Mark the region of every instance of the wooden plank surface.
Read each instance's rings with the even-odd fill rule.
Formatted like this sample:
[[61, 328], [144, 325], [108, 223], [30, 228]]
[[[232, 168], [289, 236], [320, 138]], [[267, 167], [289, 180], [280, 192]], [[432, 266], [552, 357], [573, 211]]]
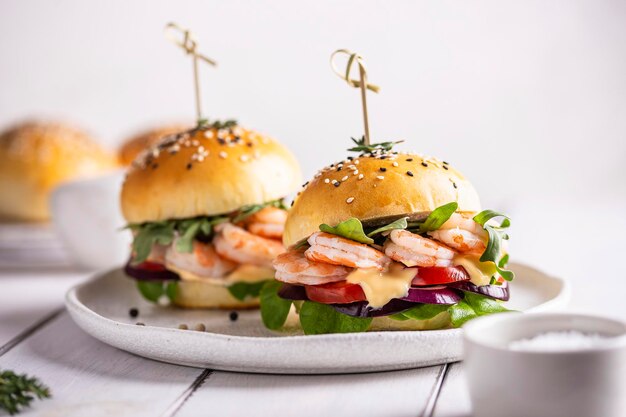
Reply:
[[433, 417], [471, 417], [471, 406], [468, 388], [464, 377], [463, 364], [459, 362], [448, 365], [448, 370], [445, 376], [443, 385], [437, 399], [434, 410]]
[[51, 313], [64, 305], [64, 295], [67, 290], [88, 276], [86, 273], [66, 272], [59, 272], [55, 273], [47, 272], [38, 274], [18, 272], [3, 272], [0, 275], [0, 346], [4, 345], [19, 334]]
[[171, 365], [140, 358], [106, 345], [87, 335], [74, 324], [67, 313], [63, 312], [55, 319], [0, 357], [0, 368], [36, 375], [52, 389], [53, 399], [35, 402], [34, 407], [19, 415], [79, 417], [92, 416], [157, 416], [164, 412], [189, 387], [203, 370]]
[[[301, 417], [317, 417], [330, 415], [341, 416], [409, 416], [414, 417], [423, 415], [427, 403], [437, 379], [441, 366], [436, 366], [413, 370], [363, 374], [337, 375], [302, 375], [298, 376], [241, 374], [221, 372], [215, 372], [195, 391], [177, 413], [177, 417], [205, 416], [211, 410], [219, 410], [219, 415], [230, 416], [267, 416], [290, 415]], [[392, 348], [388, 354], [393, 354]], [[351, 354], [358, 354], [357, 350]]]

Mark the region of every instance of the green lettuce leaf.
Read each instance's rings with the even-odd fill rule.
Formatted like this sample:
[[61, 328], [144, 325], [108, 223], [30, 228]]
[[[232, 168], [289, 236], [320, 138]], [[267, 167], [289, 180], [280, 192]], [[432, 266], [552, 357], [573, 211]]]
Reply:
[[430, 319], [447, 310], [449, 307], [448, 305], [434, 304], [419, 304], [414, 307], [401, 313], [405, 317], [410, 319], [421, 320], [426, 320]]
[[478, 316], [502, 312], [511, 311], [504, 307], [501, 303], [494, 299], [474, 293], [466, 292], [464, 294], [464, 299], [471, 307]]
[[261, 316], [264, 324], [268, 329], [277, 330], [283, 326], [288, 316], [292, 301], [281, 298], [278, 294], [278, 292], [282, 285], [280, 282], [273, 280], [265, 282], [260, 292], [260, 304]]
[[389, 224], [376, 229], [366, 235], [369, 237], [371, 237], [384, 232], [393, 230], [398, 229], [406, 229], [408, 225], [407, 222], [408, 217], [404, 217], [397, 220]]
[[172, 302], [175, 299], [178, 293], [178, 284], [174, 281], [137, 281], [137, 287], [141, 295], [147, 300], [154, 303], [158, 302], [159, 298], [165, 294]]
[[330, 306], [323, 304], [308, 301], [304, 301], [299, 313], [300, 323], [305, 334], [309, 335], [335, 333], [342, 333], [363, 332], [367, 330], [372, 322], [372, 318], [361, 318], [349, 316], [338, 312]]
[[448, 307], [448, 312], [450, 315], [451, 322], [453, 326], [457, 328], [461, 326], [468, 321], [478, 316], [472, 307], [467, 303], [463, 299], [458, 303]]
[[374, 243], [374, 240], [367, 236], [364, 231], [363, 226], [359, 219], [355, 218], [351, 218], [342, 222], [333, 227], [326, 224], [322, 224], [318, 227], [321, 231], [339, 236], [365, 244], [370, 244]]
[[170, 245], [174, 238], [174, 224], [171, 222], [154, 222], [134, 226], [135, 235], [132, 246], [135, 255], [133, 261], [135, 263], [140, 263], [145, 261], [150, 254], [152, 246], [155, 244]]
[[234, 284], [227, 287], [228, 290], [232, 296], [241, 301], [242, 301], [249, 297], [254, 298], [259, 297], [261, 290], [264, 285], [269, 280], [264, 280], [256, 282], [238, 282]]
[[176, 241], [176, 251], [183, 253], [189, 253], [193, 251], [193, 242], [198, 235], [210, 236], [213, 232], [213, 229], [215, 225], [228, 221], [228, 217], [224, 216], [220, 216], [216, 217], [202, 217], [175, 221], [175, 228], [179, 233], [179, 237]]

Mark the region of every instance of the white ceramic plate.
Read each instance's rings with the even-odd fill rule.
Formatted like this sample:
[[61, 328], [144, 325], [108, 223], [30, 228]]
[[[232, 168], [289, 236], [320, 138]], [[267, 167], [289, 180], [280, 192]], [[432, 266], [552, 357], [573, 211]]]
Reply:
[[[213, 369], [246, 372], [292, 374], [346, 373], [407, 369], [456, 361], [461, 358], [462, 329], [455, 329], [417, 332], [403, 331], [304, 336], [298, 333], [278, 334], [265, 329], [256, 310], [239, 312], [239, 319], [233, 322], [229, 318], [229, 311], [185, 310], [155, 306], [144, 301], [134, 287], [134, 282], [125, 277], [122, 270], [117, 269], [101, 275], [70, 290], [65, 298], [68, 310], [78, 325], [94, 337], [110, 345], [144, 357], [176, 364]], [[548, 276], [527, 266], [513, 264], [512, 268], [518, 275], [511, 285], [512, 301], [507, 304], [512, 309], [527, 311], [543, 311], [564, 306], [570, 293], [563, 280]], [[191, 328], [198, 323], [204, 323], [208, 331], [204, 332], [177, 329], [182, 322]], [[139, 317], [131, 318], [128, 311], [133, 307], [139, 308]], [[146, 326], [138, 326], [135, 322], [143, 322]]]

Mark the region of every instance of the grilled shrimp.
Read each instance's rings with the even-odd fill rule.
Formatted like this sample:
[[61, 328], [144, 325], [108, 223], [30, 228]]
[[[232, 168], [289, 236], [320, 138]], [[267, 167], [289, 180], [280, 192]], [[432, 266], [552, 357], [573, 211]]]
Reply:
[[428, 235], [441, 242], [461, 252], [472, 252], [481, 253], [485, 250], [488, 237], [487, 232], [483, 229], [481, 225], [477, 223], [471, 218], [466, 217], [458, 213], [454, 213], [439, 229], [428, 233]]
[[456, 252], [446, 246], [429, 239], [407, 231], [398, 229], [390, 232], [389, 238], [385, 243], [384, 247], [386, 255], [392, 259], [410, 267], [415, 266], [427, 267], [438, 266], [450, 266], [453, 258]]
[[173, 266], [178, 269], [188, 271], [202, 277], [217, 278], [225, 276], [237, 266], [236, 263], [221, 257], [217, 254], [212, 244], [197, 241], [193, 241], [193, 251], [190, 253], [182, 253], [175, 250], [175, 243], [168, 248], [165, 254], [165, 263]]
[[247, 230], [256, 235], [268, 238], [280, 239], [282, 236], [287, 215], [287, 211], [274, 207], [266, 207], [250, 216], [246, 221]]
[[280, 281], [288, 283], [303, 285], [318, 285], [345, 280], [351, 269], [344, 266], [312, 261], [307, 258], [302, 250], [292, 250], [278, 256], [274, 261], [273, 265], [276, 270], [275, 278]]
[[314, 261], [337, 265], [341, 265], [353, 268], [374, 268], [382, 270], [389, 264], [390, 260], [384, 253], [365, 244], [360, 243], [328, 233], [320, 232], [316, 232], [309, 237], [308, 242], [311, 246], [304, 253], [307, 259]]
[[271, 266], [271, 263], [274, 258], [286, 250], [279, 241], [258, 236], [230, 223], [223, 223], [215, 227], [216, 235], [213, 240], [217, 253], [221, 256], [235, 262], [243, 264], [249, 264], [261, 266]]

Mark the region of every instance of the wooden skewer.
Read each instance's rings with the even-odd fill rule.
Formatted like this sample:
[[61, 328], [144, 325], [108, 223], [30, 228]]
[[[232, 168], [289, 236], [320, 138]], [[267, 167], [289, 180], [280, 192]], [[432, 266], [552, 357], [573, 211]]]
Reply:
[[[216, 62], [197, 51], [197, 42], [190, 30], [181, 27], [175, 23], [171, 22], [166, 25], [165, 30], [166, 38], [184, 50], [187, 54], [192, 56], [196, 111], [198, 120], [202, 120], [202, 114], [200, 90], [200, 84], [198, 66], [198, 61], [201, 60], [213, 66], [217, 66]], [[178, 37], [181, 33], [184, 36], [182, 42]]]
[[[360, 88], [362, 109], [364, 126], [364, 144], [369, 147], [370, 141], [370, 137], [368, 115], [366, 95], [367, 89], [376, 93], [380, 92], [380, 86], [367, 83], [367, 73], [363, 59], [359, 54], [350, 51], [346, 49], [339, 49], [331, 54], [330, 61], [333, 71], [341, 78], [346, 81], [349, 86], [356, 88]], [[349, 56], [345, 72], [343, 73], [337, 69], [334, 60], [338, 54], [345, 54]], [[351, 79], [350, 75], [352, 67], [355, 62], [358, 64], [359, 70], [359, 80]]]

